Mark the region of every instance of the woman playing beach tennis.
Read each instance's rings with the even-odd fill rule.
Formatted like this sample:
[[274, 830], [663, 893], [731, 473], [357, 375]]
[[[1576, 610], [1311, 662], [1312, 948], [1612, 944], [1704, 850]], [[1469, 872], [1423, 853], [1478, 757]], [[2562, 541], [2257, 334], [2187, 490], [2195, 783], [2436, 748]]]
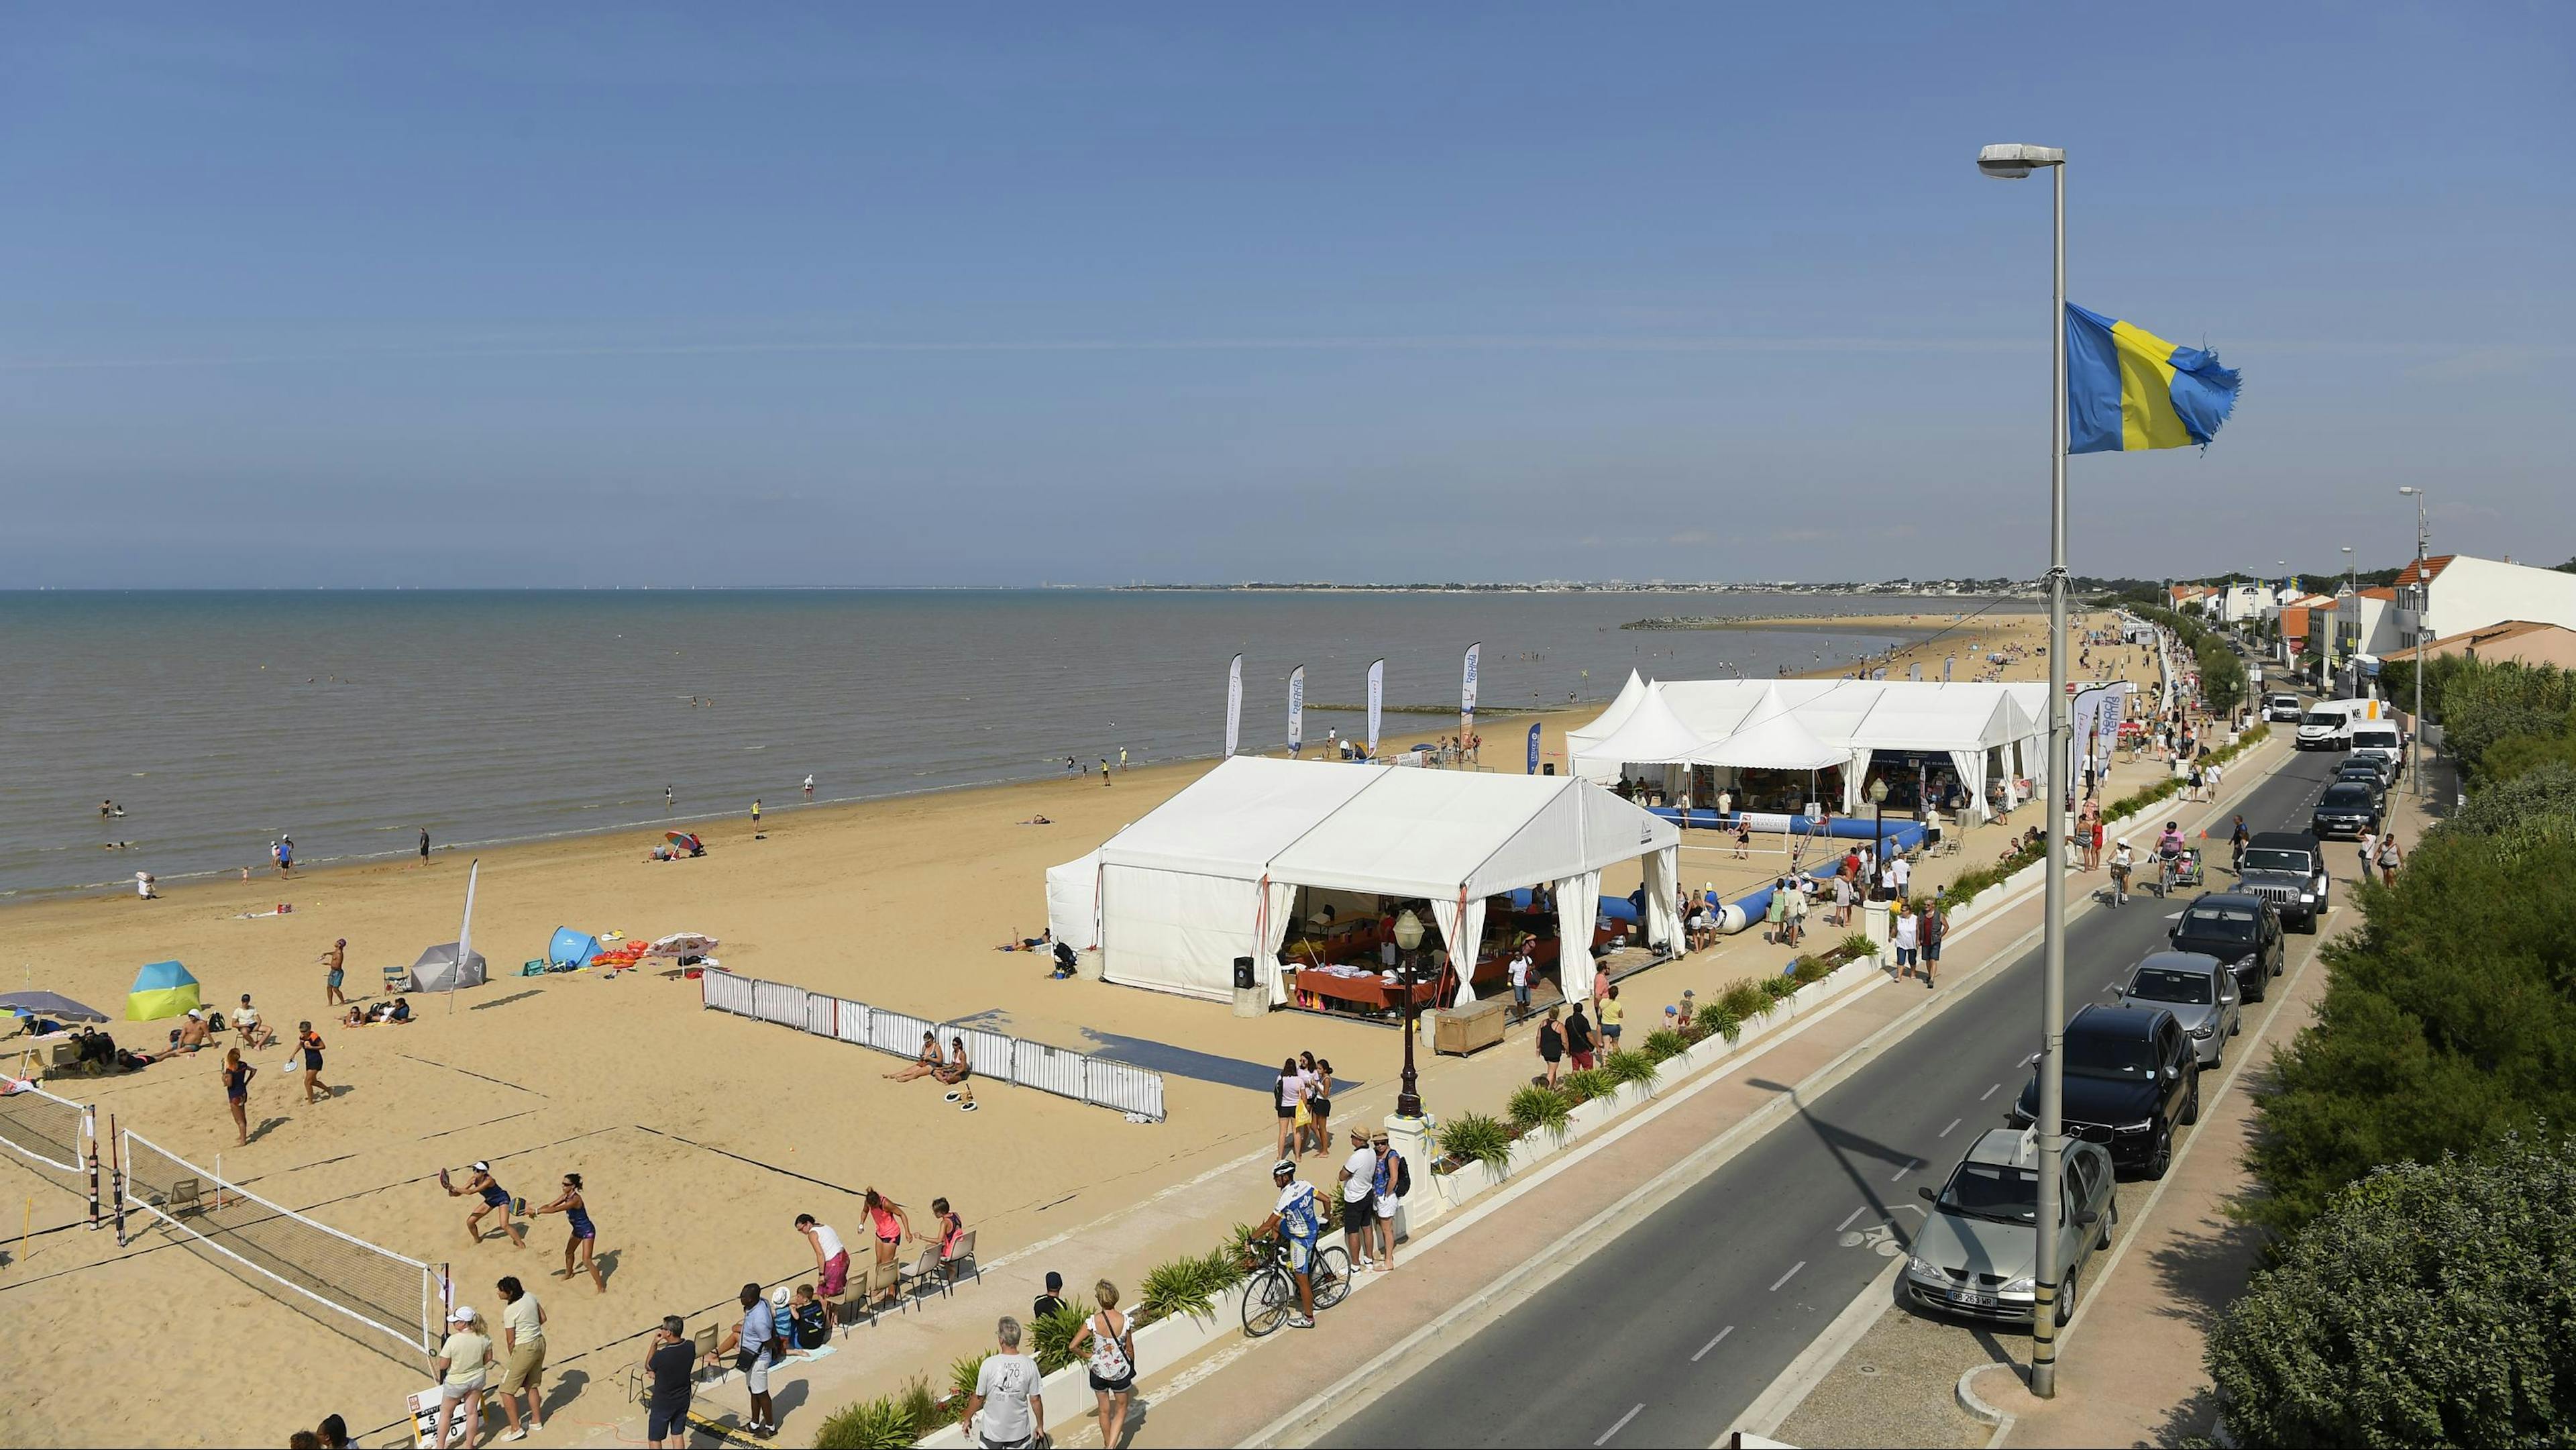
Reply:
[[492, 1176], [488, 1162], [478, 1161], [472, 1165], [472, 1178], [461, 1188], [451, 1183], [447, 1169], [439, 1170], [439, 1181], [451, 1197], [473, 1195], [480, 1197], [481, 1205], [469, 1214], [467, 1225], [470, 1243], [479, 1244], [482, 1240], [480, 1221], [496, 1209], [500, 1212], [502, 1227], [517, 1247], [525, 1248], [524, 1231], [512, 1220], [512, 1197]]
[[249, 1083], [256, 1074], [256, 1069], [243, 1062], [239, 1048], [228, 1049], [222, 1075], [231, 1116], [236, 1125], [239, 1146], [247, 1146], [246, 1098]]
[[605, 1293], [604, 1277], [594, 1258], [596, 1227], [587, 1212], [581, 1177], [578, 1173], [569, 1173], [563, 1176], [560, 1193], [555, 1200], [534, 1210], [535, 1215], [559, 1212], [566, 1214], [570, 1232], [564, 1250], [564, 1268], [552, 1276], [570, 1280], [577, 1273], [573, 1262], [578, 1251], [582, 1269], [587, 1270], [599, 1292]]
[[303, 1084], [308, 1105], [315, 1102], [318, 1097], [329, 1097], [329, 1090], [321, 1081], [320, 1076], [323, 1066], [323, 1041], [313, 1029], [312, 1023], [308, 1020], [299, 1023], [299, 1040], [297, 1046], [301, 1056], [303, 1071]]

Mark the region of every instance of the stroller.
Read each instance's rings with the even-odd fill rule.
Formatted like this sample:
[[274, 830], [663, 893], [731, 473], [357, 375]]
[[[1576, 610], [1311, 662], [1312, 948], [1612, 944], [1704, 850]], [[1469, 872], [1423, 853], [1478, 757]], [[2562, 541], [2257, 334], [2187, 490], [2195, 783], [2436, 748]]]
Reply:
[[2203, 868], [2200, 848], [2186, 847], [2169, 859], [2159, 854], [2155, 859], [2155, 871], [2148, 883], [2160, 899], [2166, 898], [2172, 889], [2185, 886], [2197, 888], [2203, 885]]

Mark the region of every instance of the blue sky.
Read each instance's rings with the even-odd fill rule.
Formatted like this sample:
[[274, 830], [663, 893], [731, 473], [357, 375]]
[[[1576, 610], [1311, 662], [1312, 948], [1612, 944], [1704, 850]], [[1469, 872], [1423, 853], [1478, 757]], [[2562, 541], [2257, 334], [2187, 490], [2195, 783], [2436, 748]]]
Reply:
[[2569, 474], [2576, 97], [2566, 8], [2348, 4], [2182, 11], [2160, 32], [2132, 9], [2052, 6], [1154, 7], [61, 7], [16, 10], [0, 47], [1, 583], [18, 586], [1100, 582], [1246, 579], [1827, 578], [2035, 572], [2044, 559], [2047, 188], [1978, 177], [1977, 145], [2019, 139], [2069, 148], [2071, 297], [2243, 367], [2245, 401], [2213, 450], [2075, 459], [2075, 569], [2147, 574], [2405, 554], [2414, 522], [2397, 484], [2433, 487], [2436, 547], [2554, 562], [2576, 552]]

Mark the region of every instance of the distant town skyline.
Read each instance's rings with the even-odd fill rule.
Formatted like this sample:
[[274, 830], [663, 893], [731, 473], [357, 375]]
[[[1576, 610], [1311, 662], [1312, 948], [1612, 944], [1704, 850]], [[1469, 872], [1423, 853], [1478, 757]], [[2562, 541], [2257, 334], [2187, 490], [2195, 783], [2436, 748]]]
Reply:
[[2373, 5], [2233, 15], [2221, 34], [2054, 7], [1245, 12], [1195, 9], [335, 12], [157, 7], [21, 15], [0, 67], [0, 184], [22, 222], [0, 236], [0, 423], [11, 435], [0, 587], [1130, 583], [2031, 578], [2044, 560], [2047, 188], [1981, 180], [1971, 158], [1989, 140], [2068, 148], [2071, 300], [2199, 346], [2246, 371], [2244, 403], [2211, 450], [2074, 460], [2073, 567], [2095, 577], [2271, 571], [2347, 542], [2367, 564], [2411, 554], [2415, 517], [2398, 484], [2429, 487], [2434, 549], [2550, 565], [2576, 552], [2567, 482], [2571, 184], [2568, 13]]

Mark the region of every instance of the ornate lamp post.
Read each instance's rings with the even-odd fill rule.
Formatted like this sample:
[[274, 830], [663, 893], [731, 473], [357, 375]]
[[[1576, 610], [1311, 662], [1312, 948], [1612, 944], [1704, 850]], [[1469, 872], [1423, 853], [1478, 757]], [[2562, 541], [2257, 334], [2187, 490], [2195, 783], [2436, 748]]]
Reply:
[[1396, 1112], [1399, 1117], [1418, 1120], [1424, 1116], [1418, 1092], [1415, 1047], [1419, 1017], [1419, 965], [1415, 954], [1423, 939], [1423, 924], [1414, 911], [1408, 908], [1398, 914], [1394, 924], [1395, 942], [1402, 956], [1399, 968], [1399, 983], [1404, 993], [1404, 1058]]
[[1876, 817], [1874, 828], [1874, 860], [1883, 863], [1885, 858], [1884, 833], [1884, 802], [1889, 794], [1889, 788], [1882, 776], [1873, 776], [1866, 787], [1864, 793], [1874, 806]]

